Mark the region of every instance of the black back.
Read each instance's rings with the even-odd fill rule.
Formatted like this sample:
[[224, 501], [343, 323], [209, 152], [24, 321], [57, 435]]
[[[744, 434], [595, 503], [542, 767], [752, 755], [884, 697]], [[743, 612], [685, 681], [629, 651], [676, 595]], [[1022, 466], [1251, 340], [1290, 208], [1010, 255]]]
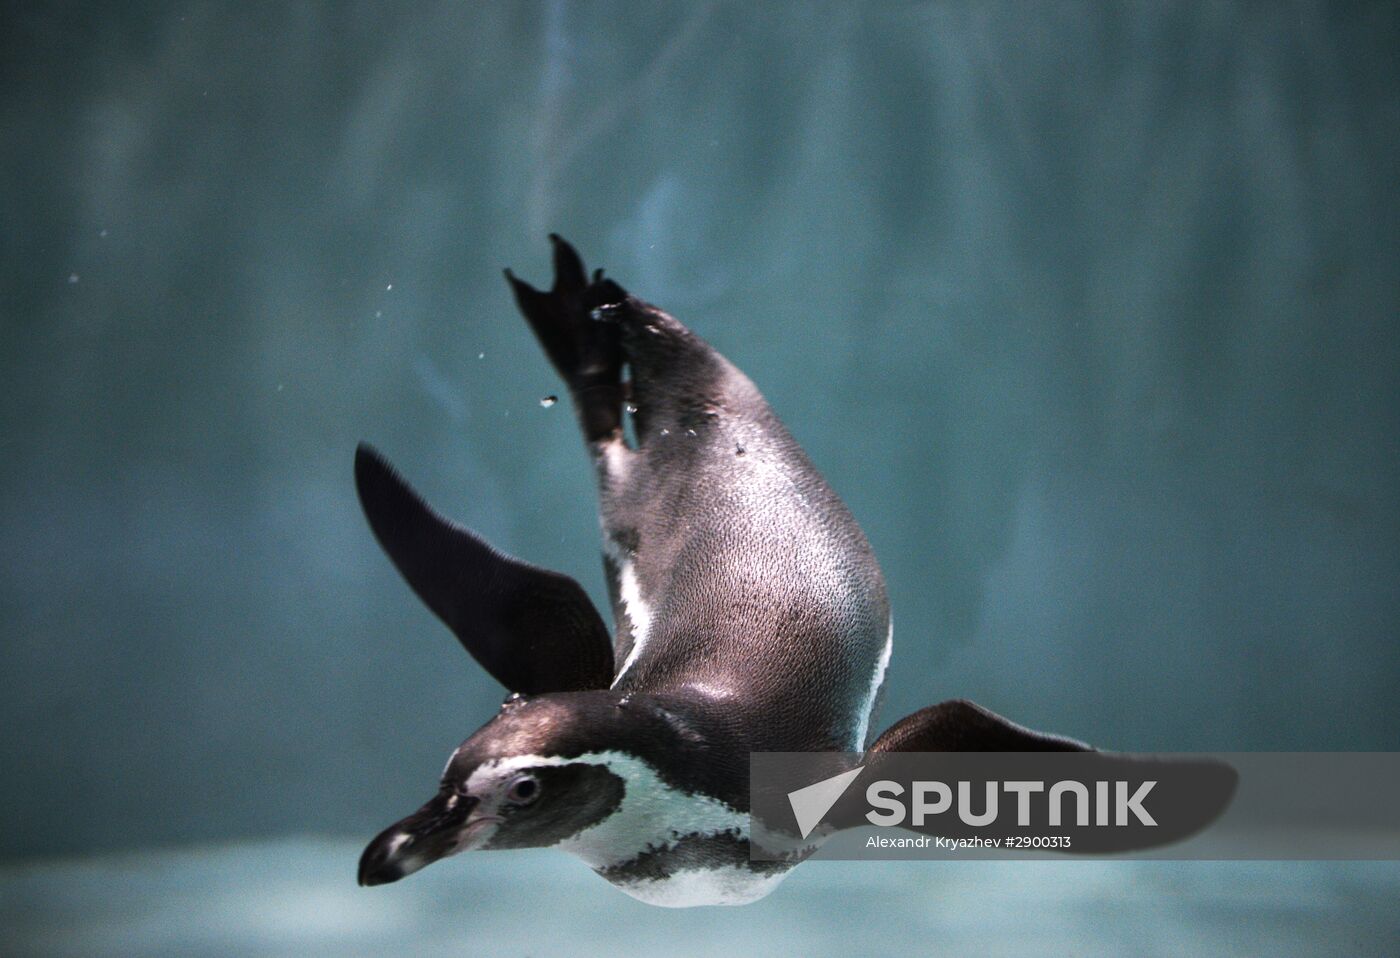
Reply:
[[[556, 278], [549, 292], [541, 292], [510, 275], [517, 302], [569, 388], [597, 468], [606, 565], [616, 621], [616, 691], [691, 697], [698, 712], [723, 715], [754, 750], [791, 750], [858, 747], [858, 717], [871, 703], [872, 683], [888, 633], [888, 604], [878, 563], [857, 524], [747, 377], [687, 327], [596, 274], [590, 282], [574, 250], [554, 236]], [[623, 404], [631, 410], [636, 442], [625, 440], [621, 420]]]

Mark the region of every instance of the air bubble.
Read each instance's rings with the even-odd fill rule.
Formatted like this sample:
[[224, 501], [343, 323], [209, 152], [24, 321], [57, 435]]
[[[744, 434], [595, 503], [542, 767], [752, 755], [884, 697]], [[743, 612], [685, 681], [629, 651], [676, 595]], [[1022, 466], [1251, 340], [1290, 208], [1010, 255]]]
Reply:
[[543, 397], [539, 401], [541, 407], [549, 408], [555, 405], [559, 401], [556, 395], [548, 395]]
[[638, 412], [638, 408], [636, 404], [629, 402], [624, 406], [626, 412], [630, 415], [634, 415]]

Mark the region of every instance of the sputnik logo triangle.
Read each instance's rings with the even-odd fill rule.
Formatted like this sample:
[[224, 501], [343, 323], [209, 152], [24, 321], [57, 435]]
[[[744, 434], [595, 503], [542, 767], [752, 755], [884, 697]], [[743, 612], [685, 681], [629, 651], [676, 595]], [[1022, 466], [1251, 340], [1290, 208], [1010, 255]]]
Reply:
[[802, 837], [805, 840], [862, 770], [863, 766], [858, 766], [852, 769], [788, 793], [788, 797]]

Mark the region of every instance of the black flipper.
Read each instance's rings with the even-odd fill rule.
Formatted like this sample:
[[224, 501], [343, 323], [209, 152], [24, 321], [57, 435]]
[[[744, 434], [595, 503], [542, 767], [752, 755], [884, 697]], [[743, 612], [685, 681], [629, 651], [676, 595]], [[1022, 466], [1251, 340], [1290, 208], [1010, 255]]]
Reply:
[[415, 593], [452, 630], [470, 654], [507, 689], [525, 694], [607, 688], [613, 678], [613, 651], [605, 624], [580, 585], [568, 576], [543, 569], [501, 553], [480, 538], [436, 513], [374, 449], [362, 443], [356, 452], [355, 475], [360, 502], [376, 538]]
[[[1072, 759], [1080, 777], [1099, 781], [1153, 780], [1156, 800], [1172, 814], [1152, 827], [1078, 829], [1070, 847], [1053, 849], [1071, 854], [1119, 853], [1158, 847], [1186, 839], [1217, 819], [1231, 802], [1238, 783], [1238, 773], [1230, 764], [1208, 756], [1161, 756], [1103, 752], [1076, 740], [1029, 730], [966, 700], [951, 700], [921, 710], [903, 718], [878, 737], [867, 752], [867, 763], [876, 775], [882, 761], [897, 762], [899, 753], [928, 752], [1068, 752], [1087, 753]], [[955, 824], [951, 830], [931, 822], [926, 826], [903, 825], [907, 830], [951, 837], [970, 837], [978, 832]], [[851, 825], [864, 823], [859, 817]]]
[[616, 324], [593, 319], [593, 310], [626, 301], [628, 293], [598, 270], [590, 280], [575, 249], [556, 234], [551, 234], [555, 279], [549, 292], [542, 292], [504, 270], [519, 307], [550, 360], [571, 391], [586, 438], [595, 441], [609, 437], [620, 429], [623, 398], [621, 379], [623, 352]]
[[1019, 752], [1048, 751], [1095, 751], [1090, 746], [1069, 738], [1037, 732], [1014, 723], [967, 700], [957, 699], [930, 706], [903, 718], [879, 736], [869, 749], [870, 753], [1005, 751]]

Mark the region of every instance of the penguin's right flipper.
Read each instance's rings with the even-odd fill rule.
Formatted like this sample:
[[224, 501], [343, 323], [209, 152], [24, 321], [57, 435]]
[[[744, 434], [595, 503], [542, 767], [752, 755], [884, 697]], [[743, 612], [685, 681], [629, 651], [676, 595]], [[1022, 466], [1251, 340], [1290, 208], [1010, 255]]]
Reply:
[[1019, 725], [967, 700], [957, 699], [930, 706], [909, 715], [897, 722], [878, 737], [869, 748], [870, 753], [924, 752], [1027, 752], [1050, 751], [1096, 751], [1088, 745], [1065, 737], [1038, 732]]
[[624, 358], [616, 324], [595, 320], [593, 312], [602, 307], [613, 306], [629, 299], [625, 290], [597, 270], [590, 280], [575, 249], [556, 234], [551, 234], [555, 279], [549, 291], [541, 291], [516, 277], [510, 269], [504, 270], [518, 306], [550, 360], [571, 391], [586, 438], [591, 442], [607, 438], [620, 430], [623, 399], [621, 375]]
[[499, 552], [477, 536], [436, 513], [377, 451], [362, 443], [356, 453], [355, 476], [360, 501], [375, 536], [412, 589], [453, 632], [469, 653], [508, 690], [528, 694], [608, 688], [613, 676], [613, 651], [605, 624], [582, 588], [571, 577], [534, 566]]

